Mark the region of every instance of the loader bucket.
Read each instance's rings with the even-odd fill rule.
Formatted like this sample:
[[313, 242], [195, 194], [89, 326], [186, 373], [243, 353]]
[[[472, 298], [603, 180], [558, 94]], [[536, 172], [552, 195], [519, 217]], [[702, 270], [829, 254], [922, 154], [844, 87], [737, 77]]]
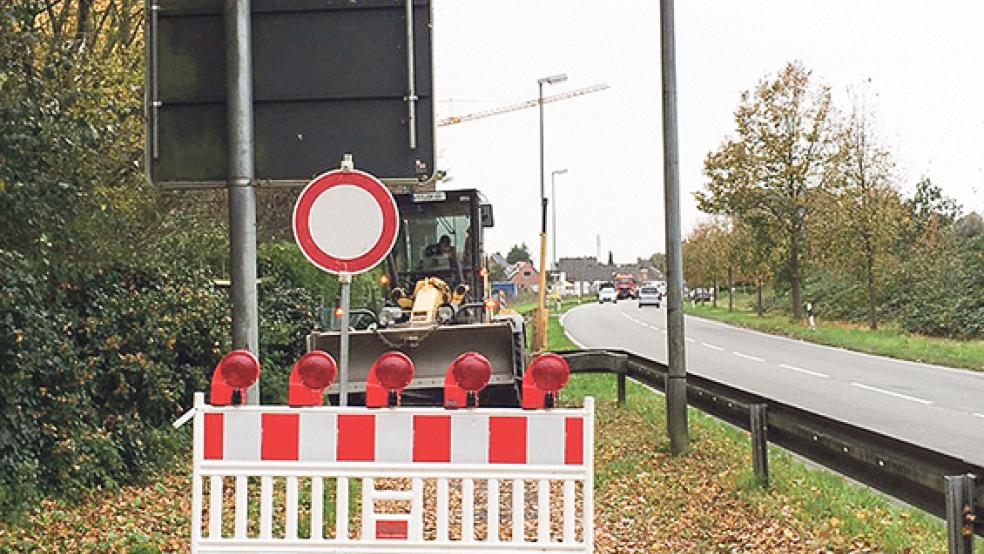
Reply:
[[[524, 367], [524, 341], [521, 321], [504, 320], [490, 323], [448, 325], [421, 327], [397, 327], [384, 329], [351, 331], [349, 335], [350, 346], [349, 363], [349, 393], [364, 393], [369, 370], [382, 353], [397, 350], [407, 354], [415, 364], [415, 376], [407, 390], [407, 397], [412, 399], [414, 391], [442, 394], [447, 371], [452, 362], [460, 355], [467, 352], [480, 352], [492, 363], [493, 371], [488, 389], [515, 390], [515, 385], [521, 380]], [[308, 350], [324, 350], [339, 360], [340, 333], [336, 331], [311, 333], [308, 338]], [[328, 394], [338, 394], [339, 386], [337, 382], [328, 390]], [[489, 394], [490, 398], [498, 391], [492, 390]]]

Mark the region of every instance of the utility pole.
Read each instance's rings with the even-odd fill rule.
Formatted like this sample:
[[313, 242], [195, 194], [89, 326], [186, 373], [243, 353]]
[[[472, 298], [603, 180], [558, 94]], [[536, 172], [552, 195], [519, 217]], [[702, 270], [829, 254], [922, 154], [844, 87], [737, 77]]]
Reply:
[[538, 342], [532, 346], [538, 352], [546, 351], [549, 316], [546, 307], [546, 268], [547, 246], [547, 214], [548, 202], [545, 192], [544, 131], [544, 99], [543, 94], [544, 84], [557, 84], [567, 80], [567, 74], [558, 74], [538, 79], [539, 93], [538, 99], [539, 111], [539, 143], [540, 165], [539, 172], [541, 207], [541, 222], [538, 305], [536, 326]]
[[[226, 69], [227, 77], [227, 111], [229, 156], [228, 179], [228, 201], [230, 224], [230, 266], [232, 313], [232, 344], [234, 349], [247, 349], [259, 358], [258, 336], [257, 275], [256, 252], [256, 201], [254, 183], [254, 147], [251, 46], [251, 0], [225, 0]], [[258, 405], [260, 388], [258, 381], [247, 390], [247, 403]]]
[[665, 218], [667, 281], [667, 345], [669, 369], [666, 387], [667, 423], [673, 455], [684, 455], [689, 445], [686, 392], [686, 360], [684, 331], [681, 227], [680, 214], [678, 140], [677, 101], [675, 55], [674, 0], [660, 0], [663, 148], [664, 164]]

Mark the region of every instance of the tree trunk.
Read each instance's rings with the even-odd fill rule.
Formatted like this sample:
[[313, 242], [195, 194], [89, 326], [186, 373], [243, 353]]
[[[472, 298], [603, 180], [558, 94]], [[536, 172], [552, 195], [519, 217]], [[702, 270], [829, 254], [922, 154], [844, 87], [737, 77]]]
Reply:
[[728, 311], [731, 312], [733, 311], [733, 293], [734, 289], [733, 280], [733, 267], [729, 265], [728, 270], [728, 290], [729, 294]]
[[874, 255], [870, 250], [866, 257], [867, 282], [868, 304], [868, 311], [869, 327], [872, 331], [877, 329], [877, 323], [876, 300], [875, 285], [873, 272], [874, 262]]
[[712, 292], [712, 307], [717, 309], [718, 286], [717, 280], [715, 275], [712, 284], [713, 285]]
[[757, 280], [756, 284], [757, 294], [756, 309], [758, 317], [762, 317], [764, 312], [763, 305], [763, 300], [762, 296], [763, 292], [763, 287], [761, 282]]
[[800, 282], [799, 253], [799, 237], [794, 234], [791, 238], [789, 267], [790, 271], [790, 279], [792, 299], [792, 306], [793, 316], [795, 320], [802, 320], [803, 316]]

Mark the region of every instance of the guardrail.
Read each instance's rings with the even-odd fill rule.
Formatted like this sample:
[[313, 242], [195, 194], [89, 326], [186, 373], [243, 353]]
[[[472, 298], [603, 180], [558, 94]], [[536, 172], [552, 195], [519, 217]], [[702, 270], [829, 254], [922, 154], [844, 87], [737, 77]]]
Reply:
[[[689, 405], [751, 432], [755, 438], [757, 426], [775, 444], [946, 520], [950, 538], [950, 552], [962, 554], [973, 551], [973, 534], [984, 537], [984, 478], [984, 467], [896, 438], [765, 397], [699, 375], [687, 374], [687, 400]], [[558, 353], [567, 359], [573, 373], [611, 373], [618, 376], [618, 399], [620, 404], [625, 404], [625, 379], [630, 378], [663, 392], [668, 369], [665, 364], [620, 349], [593, 349]], [[756, 426], [752, 424], [753, 412], [758, 412]]]

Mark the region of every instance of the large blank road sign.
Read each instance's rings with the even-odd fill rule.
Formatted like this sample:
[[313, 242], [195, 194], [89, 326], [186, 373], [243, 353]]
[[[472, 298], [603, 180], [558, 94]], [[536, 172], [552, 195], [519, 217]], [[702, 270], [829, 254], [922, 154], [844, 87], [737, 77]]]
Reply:
[[[408, 25], [406, 0], [252, 0], [252, 47], [256, 178], [276, 184], [302, 186], [350, 152], [361, 168], [386, 180], [411, 179], [434, 172], [431, 15], [430, 0], [413, 0], [412, 25]], [[225, 186], [227, 178], [227, 151], [224, 0], [152, 0], [148, 15], [147, 114], [147, 166], [151, 180], [164, 187]], [[410, 43], [413, 47], [411, 88], [408, 53]], [[417, 115], [410, 120], [411, 102]]]

